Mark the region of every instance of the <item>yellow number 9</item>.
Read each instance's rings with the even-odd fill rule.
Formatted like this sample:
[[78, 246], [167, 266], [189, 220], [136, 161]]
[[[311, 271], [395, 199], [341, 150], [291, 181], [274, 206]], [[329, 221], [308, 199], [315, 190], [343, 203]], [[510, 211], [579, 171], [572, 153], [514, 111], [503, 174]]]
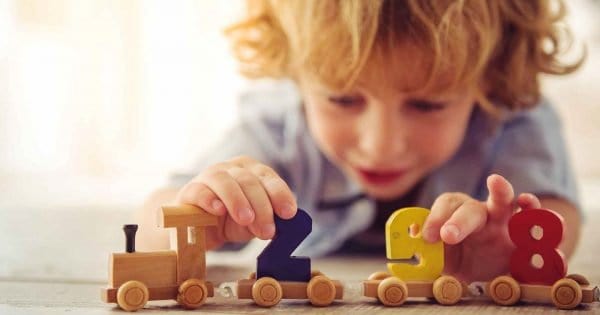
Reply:
[[[426, 218], [429, 214], [429, 210], [424, 208], [414, 207], [398, 209], [390, 216], [386, 223], [386, 245], [387, 257], [390, 261], [387, 265], [391, 274], [406, 281], [410, 280], [425, 281], [432, 281], [438, 278], [443, 270], [444, 264], [444, 245], [442, 241], [434, 243], [428, 243], [423, 240], [421, 230]], [[392, 260], [409, 260], [414, 257], [418, 259], [418, 264], [412, 264], [404, 262], [395, 262]]]

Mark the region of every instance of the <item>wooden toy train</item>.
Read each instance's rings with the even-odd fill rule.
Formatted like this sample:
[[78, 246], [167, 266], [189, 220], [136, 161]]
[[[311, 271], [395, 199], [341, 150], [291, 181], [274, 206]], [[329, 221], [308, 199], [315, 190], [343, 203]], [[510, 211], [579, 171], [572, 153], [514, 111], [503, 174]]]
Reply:
[[[135, 311], [144, 307], [149, 300], [175, 300], [185, 308], [194, 310], [215, 294], [215, 288], [206, 279], [205, 250], [205, 227], [217, 225], [216, 217], [192, 205], [162, 206], [159, 215], [159, 227], [177, 229], [171, 246], [176, 250], [147, 252], [135, 252], [135, 239], [136, 225], [124, 225], [126, 237], [126, 253], [113, 253], [109, 259], [109, 284], [101, 292], [102, 301], [116, 303], [125, 311]], [[474, 283], [470, 285], [500, 305], [511, 305], [521, 301], [552, 303], [560, 309], [572, 309], [581, 304], [599, 301], [599, 288], [591, 285], [582, 275], [566, 275], [566, 264], [557, 248], [562, 238], [562, 220], [558, 214], [546, 209], [527, 209], [515, 214], [509, 223], [509, 233], [517, 248], [511, 259], [511, 276], [501, 276], [488, 283]], [[428, 209], [412, 207], [398, 210], [391, 215], [386, 224], [386, 243], [389, 272], [374, 272], [362, 285], [361, 295], [377, 299], [386, 306], [399, 306], [412, 297], [432, 298], [442, 305], [453, 305], [472, 294], [468, 286], [452, 276], [441, 275], [443, 268], [444, 248], [442, 242], [426, 243], [421, 237], [419, 231], [429, 213]], [[309, 257], [296, 257], [290, 255], [312, 230], [312, 220], [304, 210], [298, 209], [297, 215], [288, 221], [275, 217], [276, 235], [257, 259], [257, 271], [245, 279], [236, 281], [234, 295], [241, 299], [253, 299], [258, 306], [269, 307], [278, 304], [281, 299], [308, 299], [314, 306], [326, 306], [344, 298], [345, 285], [339, 281], [330, 279], [318, 271], [312, 270]], [[532, 266], [531, 257], [536, 254], [543, 255], [544, 266]], [[534, 226], [541, 227], [545, 233], [540, 237], [534, 237], [531, 231]], [[412, 257], [420, 257], [417, 265], [401, 262]]]
[[123, 310], [134, 311], [144, 306], [148, 300], [162, 300], [175, 299], [186, 308], [193, 309], [199, 307], [205, 302], [206, 298], [214, 295], [213, 285], [205, 280], [206, 275], [205, 256], [205, 227], [217, 225], [217, 218], [210, 214], [195, 207], [185, 205], [176, 207], [164, 206], [160, 212], [158, 226], [165, 228], [176, 228], [174, 250], [147, 252], [135, 252], [135, 234], [138, 225], [127, 225], [123, 227], [126, 234], [126, 253], [113, 253], [109, 259], [109, 287], [102, 290], [102, 300], [111, 303], [117, 303]]

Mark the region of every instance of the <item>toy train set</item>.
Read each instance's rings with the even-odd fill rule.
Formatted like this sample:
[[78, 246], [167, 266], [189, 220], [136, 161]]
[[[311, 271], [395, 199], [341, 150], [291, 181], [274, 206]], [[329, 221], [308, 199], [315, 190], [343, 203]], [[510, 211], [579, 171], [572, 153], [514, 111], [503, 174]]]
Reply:
[[[412, 297], [434, 298], [441, 305], [453, 305], [475, 294], [468, 287], [474, 288], [500, 305], [513, 305], [520, 301], [551, 303], [561, 309], [572, 309], [584, 303], [591, 303], [600, 301], [598, 286], [592, 286], [582, 275], [566, 275], [567, 266], [557, 247], [562, 239], [562, 218], [554, 212], [546, 209], [527, 209], [513, 215], [509, 223], [509, 234], [516, 248], [511, 258], [511, 276], [500, 276], [489, 282], [472, 283], [468, 286], [452, 276], [442, 275], [444, 255], [443, 242], [426, 243], [418, 232], [429, 213], [428, 209], [412, 207], [398, 210], [391, 215], [386, 224], [386, 243], [389, 272], [375, 272], [361, 283], [360, 295], [377, 299], [386, 306], [399, 306]], [[176, 229], [176, 236], [172, 241], [172, 251], [135, 252], [135, 233], [138, 225], [125, 225], [126, 253], [111, 253], [109, 260], [109, 277], [108, 288], [102, 288], [101, 297], [104, 302], [115, 303], [125, 311], [135, 311], [144, 307], [149, 300], [175, 300], [186, 309], [194, 309], [203, 305], [208, 297], [213, 297], [216, 290], [211, 282], [206, 281], [205, 238], [205, 227], [217, 225], [218, 218], [193, 205], [163, 206], [159, 212], [158, 227]], [[258, 306], [269, 307], [276, 305], [283, 299], [308, 299], [313, 306], [328, 306], [336, 300], [342, 300], [349, 287], [337, 280], [333, 280], [318, 271], [311, 270], [311, 260], [307, 257], [296, 257], [290, 255], [312, 230], [312, 218], [299, 208], [295, 218], [285, 220], [275, 217], [276, 235], [257, 258], [257, 271], [247, 278], [235, 282], [233, 295], [239, 299], [252, 299]], [[534, 266], [531, 261], [533, 255], [540, 255], [545, 263], [541, 266]], [[419, 263], [415, 265], [398, 261], [419, 256]], [[540, 238], [532, 234], [533, 227], [540, 227], [544, 233]]]

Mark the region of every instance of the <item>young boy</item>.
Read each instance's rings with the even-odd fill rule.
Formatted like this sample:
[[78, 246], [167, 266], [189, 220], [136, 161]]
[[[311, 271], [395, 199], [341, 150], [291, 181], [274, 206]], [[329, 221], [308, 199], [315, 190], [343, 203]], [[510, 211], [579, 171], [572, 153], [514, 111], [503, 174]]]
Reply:
[[373, 249], [383, 256], [385, 219], [396, 209], [407, 206], [420, 206], [432, 209], [422, 232], [427, 241], [443, 240], [446, 245], [445, 271], [467, 281], [486, 280], [508, 271], [508, 259], [513, 248], [507, 230], [507, 221], [517, 208], [543, 207], [555, 210], [564, 217], [566, 232], [561, 248], [568, 258], [573, 252], [579, 236], [580, 217], [575, 186], [556, 115], [547, 102], [540, 97], [538, 77], [541, 73], [562, 75], [574, 71], [580, 64], [562, 64], [557, 60], [562, 47], [558, 28], [564, 9], [561, 2], [535, 1], [418, 1], [288, 0], [284, 1], [249, 1], [247, 18], [227, 30], [245, 75], [252, 77], [291, 78], [294, 83], [266, 96], [246, 95], [247, 104], [240, 124], [212, 151], [173, 189], [160, 190], [152, 197], [141, 216], [141, 242], [151, 247], [166, 246], [166, 235], [151, 228], [157, 204], [172, 202], [195, 204], [220, 217], [219, 226], [207, 233], [208, 248], [217, 248], [228, 242], [244, 242], [256, 237], [269, 240], [275, 233], [273, 217], [292, 218], [298, 205], [313, 216], [313, 232], [298, 249], [299, 254], [318, 255], [340, 251]]

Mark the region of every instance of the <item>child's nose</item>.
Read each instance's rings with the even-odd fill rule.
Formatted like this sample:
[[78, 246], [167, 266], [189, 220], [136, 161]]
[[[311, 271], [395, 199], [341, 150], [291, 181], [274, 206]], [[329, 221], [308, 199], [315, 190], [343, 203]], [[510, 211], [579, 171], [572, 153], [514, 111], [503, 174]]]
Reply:
[[361, 149], [366, 156], [372, 157], [372, 160], [385, 160], [403, 153], [407, 149], [406, 139], [397, 123], [388, 117], [381, 117], [384, 119], [379, 119], [370, 123], [364, 127], [360, 137], [360, 145]]

